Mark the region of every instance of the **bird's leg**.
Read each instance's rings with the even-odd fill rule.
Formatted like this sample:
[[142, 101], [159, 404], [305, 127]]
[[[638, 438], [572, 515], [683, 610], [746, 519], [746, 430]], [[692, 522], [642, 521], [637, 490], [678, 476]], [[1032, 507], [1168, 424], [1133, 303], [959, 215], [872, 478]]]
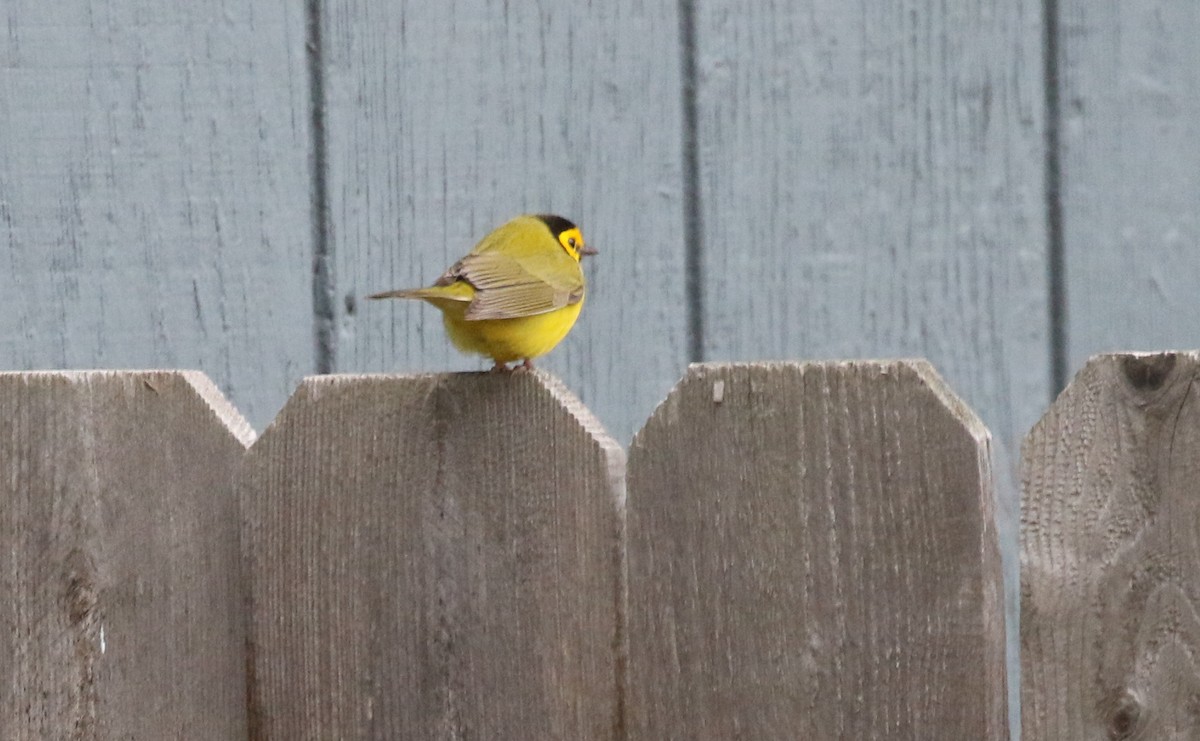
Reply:
[[534, 371], [534, 366], [531, 359], [527, 358], [523, 360], [523, 361], [520, 367], [527, 371]]
[[509, 370], [506, 364], [496, 360], [490, 372], [495, 374], [498, 373], [505, 373], [509, 371]]

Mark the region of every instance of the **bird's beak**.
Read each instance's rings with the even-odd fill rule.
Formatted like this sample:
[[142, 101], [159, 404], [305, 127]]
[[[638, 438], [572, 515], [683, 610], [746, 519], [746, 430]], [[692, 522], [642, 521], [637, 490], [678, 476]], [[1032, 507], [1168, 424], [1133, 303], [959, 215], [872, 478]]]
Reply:
[[587, 246], [583, 246], [579, 251], [581, 255], [597, 255], [599, 251], [594, 248]]

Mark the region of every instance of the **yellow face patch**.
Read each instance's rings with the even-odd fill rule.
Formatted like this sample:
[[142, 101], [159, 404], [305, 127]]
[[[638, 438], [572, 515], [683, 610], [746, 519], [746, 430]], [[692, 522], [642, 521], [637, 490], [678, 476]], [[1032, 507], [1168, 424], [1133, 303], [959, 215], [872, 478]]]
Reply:
[[563, 231], [558, 235], [558, 239], [563, 248], [576, 260], [580, 260], [581, 256], [581, 251], [585, 245], [581, 231], [577, 228], [572, 228]]

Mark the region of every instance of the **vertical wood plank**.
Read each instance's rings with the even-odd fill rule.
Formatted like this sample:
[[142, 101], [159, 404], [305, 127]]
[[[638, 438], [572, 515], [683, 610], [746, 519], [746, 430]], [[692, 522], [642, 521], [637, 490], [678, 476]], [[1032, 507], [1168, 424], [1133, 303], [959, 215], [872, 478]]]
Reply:
[[200, 367], [258, 423], [266, 423], [313, 361], [310, 240], [307, 81], [304, 64], [304, 20], [300, 4], [278, 1], [250, 4], [228, 0], [164, 4], [107, 0], [46, 3], [15, 0], [0, 5], [0, 226], [0, 291], [8, 307], [0, 316], [0, 368]]
[[1200, 736], [1200, 669], [1196, 659], [1200, 645], [1200, 578], [1195, 567], [1200, 555], [1200, 503], [1194, 493], [1200, 474], [1200, 352], [1097, 356], [1089, 362], [1025, 440], [1022, 468], [1022, 737], [1027, 740], [1078, 738], [1192, 739]]
[[617, 737], [622, 719], [618, 693], [624, 455], [577, 400], [548, 375], [334, 376], [307, 379], [247, 457], [242, 486], [248, 521], [246, 536], [252, 599], [252, 737], [265, 739], [388, 738], [584, 739]]
[[1072, 367], [1079, 367], [1094, 353], [1194, 345], [1200, 330], [1200, 171], [1200, 6], [1192, 0], [1154, 0], [1132, 3], [1059, 0], [1060, 22], [1061, 189], [1068, 325], [1066, 330]]
[[697, 0], [698, 113], [704, 249], [705, 354], [710, 359], [916, 355], [927, 356], [968, 399], [1005, 446], [1018, 442], [1044, 409], [1048, 389], [1046, 264], [1043, 189], [1040, 2], [988, 0], [967, 5], [908, 0], [898, 3], [767, 2], [748, 7], [731, 0]]
[[1028, 0], [950, 5], [913, 0], [896, 3], [769, 2], [747, 7], [729, 0], [698, 0], [699, 125], [705, 246], [705, 354], [712, 359], [921, 355], [931, 359], [982, 415], [1003, 446], [1014, 445], [1038, 418], [1048, 397], [1047, 312], [1043, 183], [1040, 3]]
[[57, 372], [0, 374], [0, 657], [0, 738], [15, 740], [95, 738], [164, 738], [237, 739], [246, 735], [243, 588], [239, 548], [240, 519], [232, 474], [254, 434], [206, 377], [196, 373]]
[[[915, 356], [928, 357], [981, 416], [995, 436], [1002, 547], [1006, 560], [1010, 625], [1016, 624], [1018, 487], [1016, 471], [1018, 443], [1052, 399], [1044, 187], [1042, 0], [983, 0], [966, 4], [913, 0], [885, 3], [845, 3], [828, 0], [770, 0], [749, 5], [735, 0], [691, 0], [695, 3], [700, 209], [703, 226], [703, 343], [705, 360], [802, 359]], [[1010, 663], [1018, 663], [1014, 631]]]
[[412, 302], [362, 303], [361, 296], [379, 289], [428, 284], [491, 229], [521, 212], [558, 212], [577, 221], [600, 255], [585, 262], [590, 291], [579, 324], [567, 340], [539, 364], [561, 375], [619, 440], [627, 441], [678, 376], [687, 359], [681, 167], [681, 88], [676, 0], [620, 0], [604, 3], [375, 0], [324, 0], [324, 22], [331, 249], [336, 281], [337, 367], [341, 370], [465, 370], [485, 367], [482, 361], [458, 355], [448, 344], [436, 309]]
[[634, 439], [630, 452], [628, 517], [630, 737], [636, 739], [824, 738], [1007, 738], [1001, 574], [995, 533], [987, 431], [923, 361], [888, 363], [695, 365]]

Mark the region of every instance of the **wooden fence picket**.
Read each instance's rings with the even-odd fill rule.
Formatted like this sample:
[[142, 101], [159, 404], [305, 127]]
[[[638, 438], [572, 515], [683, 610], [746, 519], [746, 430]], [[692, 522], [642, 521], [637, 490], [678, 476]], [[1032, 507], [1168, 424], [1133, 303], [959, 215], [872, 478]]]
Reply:
[[0, 739], [244, 738], [246, 734], [243, 601], [238, 544], [239, 519], [232, 475], [254, 434], [206, 377], [194, 372], [95, 372], [0, 373]]
[[337, 376], [308, 378], [246, 457], [240, 488], [247, 515], [245, 539], [251, 585], [251, 737], [276, 739], [381, 738], [591, 739], [613, 737], [619, 731], [620, 617], [625, 455], [560, 383], [541, 373], [404, 376]]
[[710, 364], [694, 366], [633, 441], [628, 464], [629, 735], [630, 739], [831, 738], [1007, 739], [1001, 575], [995, 535], [987, 431], [923, 361], [790, 364]]
[[1200, 505], [1196, 492], [1200, 469], [1200, 352], [1103, 355], [1090, 360], [1025, 440], [1022, 470], [1022, 737], [1027, 740], [1088, 738], [1192, 739], [1200, 736]]

